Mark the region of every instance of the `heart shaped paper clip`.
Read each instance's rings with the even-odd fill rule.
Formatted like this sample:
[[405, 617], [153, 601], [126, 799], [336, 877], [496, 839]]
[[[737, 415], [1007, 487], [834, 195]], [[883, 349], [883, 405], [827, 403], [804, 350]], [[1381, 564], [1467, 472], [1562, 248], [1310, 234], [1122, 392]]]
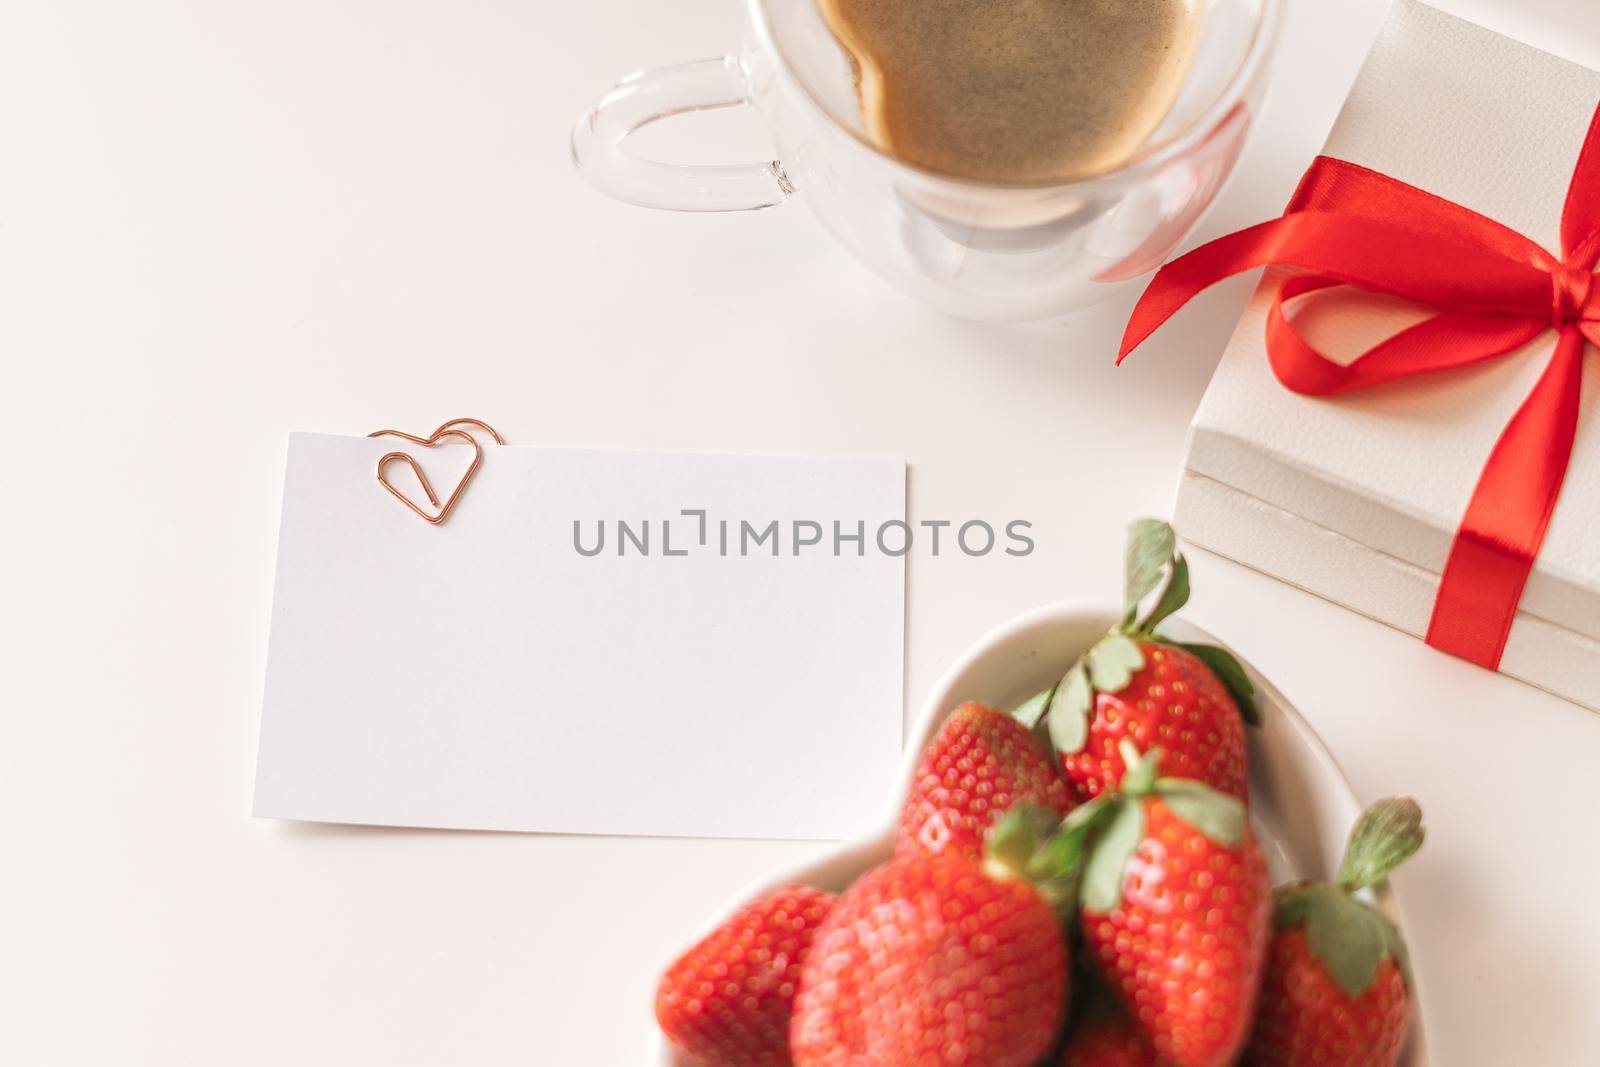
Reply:
[[[432, 525], [440, 525], [447, 520], [480, 467], [483, 459], [482, 447], [473, 435], [460, 427], [469, 426], [487, 432], [497, 444], [504, 445], [506, 440], [486, 422], [471, 418], [459, 418], [445, 421], [427, 438], [392, 429], [375, 430], [369, 437], [397, 437], [424, 447], [435, 447], [446, 438], [460, 438], [473, 448], [473, 460], [443, 504], [414, 456], [407, 452], [397, 450], [386, 453], [377, 461], [376, 478], [385, 489], [414, 513]], [[431, 514], [397, 488], [388, 478], [386, 470], [392, 462], [401, 462], [410, 467], [437, 514]]]

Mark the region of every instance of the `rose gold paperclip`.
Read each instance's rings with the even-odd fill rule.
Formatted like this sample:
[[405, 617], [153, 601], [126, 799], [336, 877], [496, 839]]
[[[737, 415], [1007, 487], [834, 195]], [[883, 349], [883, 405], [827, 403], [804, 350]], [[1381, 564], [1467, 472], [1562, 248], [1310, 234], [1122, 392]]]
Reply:
[[[447, 438], [460, 438], [473, 448], [473, 459], [453, 491], [442, 505], [429, 480], [411, 453], [397, 450], [386, 453], [377, 461], [376, 478], [386, 490], [413, 512], [430, 524], [439, 525], [446, 521], [477, 472], [483, 460], [483, 449], [473, 434], [456, 427], [469, 426], [486, 431], [497, 444], [505, 445], [503, 437], [487, 423], [471, 418], [456, 418], [443, 423], [427, 438], [392, 429], [375, 430], [369, 437], [397, 437], [424, 447], [435, 447]], [[386, 469], [391, 462], [403, 462], [412, 470], [432, 506], [438, 511], [431, 514], [402, 492], [388, 478]]]

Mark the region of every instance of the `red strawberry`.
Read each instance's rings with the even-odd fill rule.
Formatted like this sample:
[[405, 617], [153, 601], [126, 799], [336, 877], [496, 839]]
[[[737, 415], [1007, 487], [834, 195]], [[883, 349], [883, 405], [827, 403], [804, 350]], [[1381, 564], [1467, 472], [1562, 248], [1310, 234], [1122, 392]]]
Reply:
[[1195, 781], [1157, 777], [1160, 752], [1143, 756], [1126, 740], [1121, 755], [1129, 768], [1119, 793], [1108, 793], [1069, 816], [1062, 833], [1085, 837], [1080, 919], [1087, 949], [1100, 963], [1102, 972], [1162, 1061], [1177, 1067], [1217, 1067], [1234, 1062], [1247, 1038], [1271, 930], [1271, 898], [1265, 857], [1250, 831], [1243, 803]]
[[936, 856], [909, 853], [871, 870], [844, 893], [820, 933], [803, 971], [790, 1039], [797, 1067], [909, 1067], [928, 1063], [946, 1067], [1033, 1067], [1051, 1050], [1063, 1018], [1068, 995], [1068, 949], [1056, 912], [1032, 884], [1009, 873], [999, 862], [983, 864], [949, 852]]
[[1117, 749], [1123, 739], [1132, 740], [1141, 750], [1161, 747], [1164, 753], [1160, 771], [1164, 776], [1199, 780], [1219, 791], [1247, 801], [1245, 735], [1240, 710], [1227, 689], [1196, 655], [1182, 648], [1146, 639], [1131, 640], [1142, 664], [1119, 691], [1095, 690], [1095, 712], [1080, 750], [1060, 753], [1067, 777], [1079, 797], [1090, 799], [1117, 783], [1126, 769]]
[[747, 905], [677, 961], [663, 975], [655, 1001], [658, 1024], [671, 1042], [710, 1067], [789, 1067], [788, 1033], [800, 970], [819, 928], [835, 903], [833, 895], [804, 886], [792, 886], [775, 891]]
[[921, 755], [901, 817], [895, 854], [956, 852], [975, 860], [982, 858], [986, 833], [1016, 804], [1045, 806], [1059, 818], [1069, 807], [1068, 787], [1045, 744], [1030, 730], [1006, 714], [970, 701], [957, 708]]
[[1064, 1052], [1059, 1067], [1160, 1067], [1154, 1049], [1142, 1030], [1124, 1015], [1109, 1013], [1087, 1019], [1073, 1035]]
[[[1257, 722], [1250, 677], [1230, 652], [1214, 646], [1179, 644], [1158, 635], [1155, 627], [1183, 606], [1189, 595], [1188, 571], [1169, 524], [1144, 519], [1130, 527], [1127, 566], [1127, 609], [1123, 624], [1089, 650], [1057, 685], [1014, 713], [1027, 726], [1048, 715], [1049, 731], [1078, 800], [1088, 800], [1115, 786], [1127, 771], [1118, 749], [1125, 738], [1143, 750], [1162, 749], [1161, 775], [1192, 779], [1247, 801], [1244, 721]], [[1150, 610], [1141, 616], [1139, 606], [1160, 585], [1161, 591]]]
[[1410, 1023], [1411, 1007], [1404, 946], [1391, 922], [1351, 894], [1378, 883], [1419, 848], [1424, 838], [1420, 808], [1410, 799], [1390, 799], [1372, 806], [1356, 824], [1336, 885], [1300, 884], [1279, 889], [1275, 913], [1277, 927], [1261, 992], [1261, 1005], [1243, 1062], [1251, 1067], [1394, 1067], [1400, 1060]]

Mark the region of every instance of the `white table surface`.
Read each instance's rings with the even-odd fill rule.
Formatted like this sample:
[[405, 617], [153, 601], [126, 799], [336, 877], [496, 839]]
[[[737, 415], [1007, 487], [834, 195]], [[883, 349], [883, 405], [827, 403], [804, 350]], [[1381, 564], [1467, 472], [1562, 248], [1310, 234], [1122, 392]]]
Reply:
[[[13, 0], [0, 15], [0, 406], [14, 444], [0, 475], [0, 1062], [21, 1065], [525, 1064], [618, 1067], [642, 1062], [657, 968], [731, 891], [818, 845], [386, 831], [274, 824], [249, 818], [285, 436], [292, 429], [356, 432], [479, 414], [520, 442], [881, 454], [909, 459], [914, 517], [1031, 518], [1040, 547], [1029, 559], [916, 556], [909, 567], [908, 710], [955, 655], [990, 625], [1051, 598], [1116, 596], [1123, 521], [1169, 509], [1189, 420], [1249, 283], [1221, 287], [1121, 371], [1109, 361], [1133, 294], [1069, 322], [1023, 327], [978, 326], [942, 318], [892, 292], [831, 242], [800, 203], [760, 214], [699, 217], [626, 208], [589, 191], [569, 167], [566, 133], [584, 106], [623, 72], [731, 48], [741, 16], [736, 0], [434, 3], [360, 0], [242, 3]], [[1300, 704], [1367, 798], [1409, 790], [1431, 815], [1430, 845], [1400, 878], [1433, 1008], [1438, 1061], [1448, 1067], [1593, 1064], [1600, 1056], [1600, 1021], [1587, 988], [1600, 942], [1590, 890], [1600, 875], [1589, 815], [1600, 807], [1600, 719], [1226, 562], [1198, 555], [1192, 619], [1232, 641]], [[1273, 214], [1322, 138], [1382, 16], [1383, 0], [1295, 0], [1275, 96], [1238, 179], [1203, 229], [1210, 236]], [[1585, 0], [1450, 0], [1444, 6], [1581, 61], [1600, 65], [1600, 38]], [[673, 134], [684, 157], [759, 143], [752, 121], [693, 119]]]

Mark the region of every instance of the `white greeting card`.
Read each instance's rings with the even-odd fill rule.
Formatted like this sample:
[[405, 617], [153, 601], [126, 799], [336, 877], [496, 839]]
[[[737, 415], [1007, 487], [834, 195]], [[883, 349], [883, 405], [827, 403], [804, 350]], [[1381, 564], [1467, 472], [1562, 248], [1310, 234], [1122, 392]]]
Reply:
[[[471, 455], [462, 442], [430, 450], [391, 440], [298, 433], [290, 437], [255, 796], [255, 815], [283, 819], [425, 827], [616, 834], [834, 839], [851, 835], [875, 812], [901, 752], [904, 580], [895, 528], [878, 544], [882, 524], [904, 518], [905, 466], [891, 460], [670, 454], [485, 445], [482, 465], [444, 525], [426, 524], [377, 484], [375, 464], [397, 445], [414, 454], [444, 500]], [[431, 509], [403, 463], [386, 471], [397, 488]]]
[[[1519, 353], [1472, 368], [1417, 378], [1332, 399], [1294, 395], [1272, 376], [1265, 348], [1268, 309], [1284, 274], [1271, 271], [1245, 313], [1196, 416], [1176, 515], [1187, 538], [1412, 633], [1424, 634], [1451, 541], [1493, 445], [1548, 362], [1557, 335], [1551, 330]], [[1412, 0], [1398, 1], [1328, 141], [1325, 154], [1375, 169], [1502, 222], [1551, 250], [1560, 250], [1559, 225], [1569, 184], [1600, 94], [1600, 75]], [[1591, 351], [1578, 433], [1565, 486], [1505, 649], [1501, 670], [1600, 711], [1600, 483], [1600, 390]], [[1422, 316], [1393, 302], [1358, 293], [1321, 297], [1324, 312], [1303, 321], [1313, 341], [1328, 353], [1354, 354]]]

